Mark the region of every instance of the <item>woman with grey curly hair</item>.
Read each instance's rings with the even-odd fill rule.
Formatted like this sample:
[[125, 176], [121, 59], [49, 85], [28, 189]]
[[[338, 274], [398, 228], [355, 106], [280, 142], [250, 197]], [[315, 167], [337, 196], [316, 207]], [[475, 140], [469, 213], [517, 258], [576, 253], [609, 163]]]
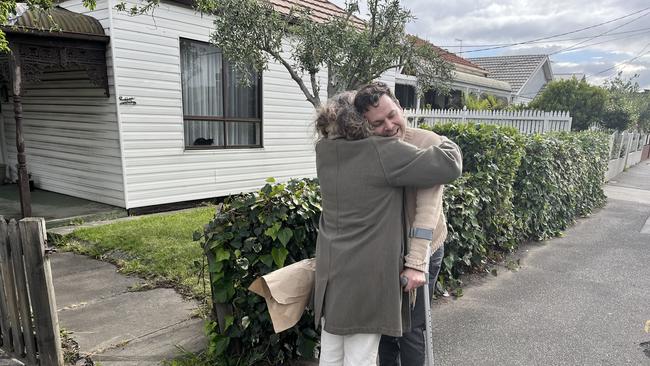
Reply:
[[356, 110], [353, 102], [356, 92], [352, 91], [348, 91], [337, 94], [328, 100], [325, 104], [319, 108], [315, 122], [316, 131], [321, 138], [332, 139], [342, 138], [348, 140], [357, 140], [369, 137], [371, 134], [371, 128], [367, 120], [360, 114]]
[[316, 144], [316, 162], [322, 197], [322, 211], [317, 242], [314, 305], [316, 327], [322, 322], [320, 365], [375, 366], [381, 334], [399, 337], [409, 326], [408, 300], [403, 302], [399, 276], [403, 269], [405, 241], [403, 203], [405, 186], [418, 187], [431, 187], [442, 183], [445, 178], [440, 172], [454, 163], [448, 154], [436, 148], [419, 149], [394, 137], [373, 136], [368, 122], [356, 112], [353, 103], [354, 92], [346, 92], [330, 98], [318, 112], [315, 125], [320, 138]]

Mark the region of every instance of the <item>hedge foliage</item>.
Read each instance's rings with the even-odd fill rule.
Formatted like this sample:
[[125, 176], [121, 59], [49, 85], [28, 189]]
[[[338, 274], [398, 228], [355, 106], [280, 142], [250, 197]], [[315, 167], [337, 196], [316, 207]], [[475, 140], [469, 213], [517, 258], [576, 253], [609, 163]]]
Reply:
[[602, 181], [606, 171], [609, 157], [608, 135], [597, 132], [583, 132], [579, 133], [554, 133], [543, 135], [526, 136], [525, 156], [519, 169], [515, 185], [516, 194], [515, 205], [516, 211], [521, 224], [521, 238], [525, 240], [543, 240], [557, 236], [565, 229], [574, 222], [575, 218], [588, 215], [593, 209], [604, 205], [606, 198], [602, 189]]
[[449, 237], [445, 245], [445, 254], [442, 271], [451, 279], [471, 268], [481, 267], [485, 265], [489, 247], [493, 246], [507, 250], [514, 249], [518, 240], [516, 220], [513, 207], [513, 184], [523, 152], [522, 135], [514, 128], [480, 124], [443, 124], [434, 126], [435, 133], [446, 136], [458, 144], [463, 152], [463, 178], [447, 186], [444, 202], [447, 216], [451, 223], [449, 227]]
[[308, 311], [296, 326], [279, 334], [274, 333], [271, 320], [263, 298], [247, 290], [254, 279], [289, 264], [314, 256], [320, 206], [320, 190], [315, 180], [293, 180], [285, 184], [274, 184], [271, 179], [259, 192], [238, 195], [227, 198], [213, 220], [206, 225], [203, 234], [196, 233], [195, 239], [200, 239], [208, 259], [213, 303], [218, 304], [230, 304], [231, 312], [223, 321], [224, 332], [214, 321], [208, 325], [209, 346], [208, 355], [220, 366], [260, 364], [278, 365], [301, 356], [312, 356], [319, 337], [314, 327], [313, 315]]
[[[434, 126], [434, 130], [458, 143], [463, 151], [464, 173], [458, 180], [446, 186], [443, 204], [449, 228], [440, 280], [448, 286], [460, 285], [459, 275], [468, 271], [484, 270], [490, 259], [502, 253], [514, 250], [523, 240], [542, 240], [558, 235], [578, 217], [587, 215], [605, 202], [602, 185], [608, 159], [609, 135], [597, 132], [564, 133], [524, 136], [511, 128], [476, 124], [447, 124]], [[223, 331], [213, 322], [208, 327], [210, 342], [209, 352], [216, 364], [225, 365], [281, 364], [296, 357], [312, 357], [319, 336], [313, 326], [313, 314], [307, 311], [296, 327], [275, 335], [264, 299], [246, 290], [254, 279], [276, 269], [314, 255], [320, 204], [318, 185], [314, 180], [293, 180], [285, 184], [267, 184], [258, 192], [228, 197], [215, 217], [195, 239], [200, 239], [209, 261], [214, 304], [228, 304], [232, 312], [222, 321]]]

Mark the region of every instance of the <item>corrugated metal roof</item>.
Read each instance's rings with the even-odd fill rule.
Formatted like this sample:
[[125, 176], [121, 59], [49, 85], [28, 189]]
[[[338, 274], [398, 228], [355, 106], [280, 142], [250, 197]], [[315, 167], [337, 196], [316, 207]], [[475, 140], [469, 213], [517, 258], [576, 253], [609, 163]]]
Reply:
[[526, 82], [540, 66], [548, 59], [548, 55], [515, 55], [511, 56], [500, 56], [488, 57], [470, 58], [469, 60], [474, 63], [479, 65], [484, 69], [489, 71], [492, 78], [508, 82], [511, 86], [514, 92], [518, 92]]
[[18, 4], [16, 16], [10, 17], [8, 24], [3, 25], [5, 29], [11, 26], [11, 30], [24, 32], [37, 31], [64, 32], [63, 33], [86, 35], [101, 36], [105, 35], [104, 29], [97, 19], [89, 16], [73, 12], [58, 6], [48, 10], [35, 9], [29, 10], [25, 4]]

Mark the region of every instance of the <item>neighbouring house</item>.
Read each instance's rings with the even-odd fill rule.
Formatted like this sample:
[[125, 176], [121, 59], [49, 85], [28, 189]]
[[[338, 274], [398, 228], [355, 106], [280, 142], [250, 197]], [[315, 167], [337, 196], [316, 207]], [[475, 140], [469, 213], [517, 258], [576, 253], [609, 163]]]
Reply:
[[489, 73], [478, 65], [457, 55], [436, 46], [429, 42], [416, 37], [414, 41], [422, 47], [430, 47], [446, 61], [452, 64], [454, 68], [450, 94], [445, 95], [433, 90], [426, 92], [421, 98], [416, 91], [417, 78], [406, 73], [407, 68], [396, 70], [395, 79], [395, 93], [402, 106], [406, 108], [462, 109], [463, 94], [472, 94], [478, 96], [488, 94], [493, 95], [507, 104], [511, 99], [511, 86], [506, 82], [488, 77]]
[[488, 57], [468, 58], [471, 62], [490, 72], [489, 77], [507, 82], [511, 85], [513, 94], [512, 103], [517, 104], [526, 104], [531, 101], [543, 90], [547, 83], [554, 79], [553, 73], [548, 55], [516, 55], [512, 56], [500, 56]]
[[[312, 123], [315, 110], [281, 64], [272, 61], [251, 87], [243, 87], [235, 80], [237, 76], [218, 49], [208, 44], [214, 18], [194, 12], [187, 0], [163, 0], [152, 16], [132, 16], [114, 9], [118, 0], [98, 0], [96, 9], [90, 12], [77, 0], [60, 2], [50, 18], [20, 7], [21, 11], [9, 27], [3, 27], [11, 43], [19, 44], [25, 77], [22, 96], [22, 126], [26, 148], [27, 166], [37, 188], [92, 200], [129, 209], [216, 197], [260, 188], [269, 176], [283, 181], [293, 177], [315, 177], [314, 135]], [[16, 127], [10, 78], [11, 68], [6, 58], [0, 61], [0, 74], [4, 80], [0, 103], [0, 157], [14, 172], [17, 162]], [[280, 12], [295, 4], [311, 7], [314, 20], [325, 19], [342, 10], [327, 1], [273, 0]], [[53, 32], [39, 31], [53, 27], [52, 19], [60, 29]], [[323, 72], [319, 77], [324, 85], [328, 76]]]

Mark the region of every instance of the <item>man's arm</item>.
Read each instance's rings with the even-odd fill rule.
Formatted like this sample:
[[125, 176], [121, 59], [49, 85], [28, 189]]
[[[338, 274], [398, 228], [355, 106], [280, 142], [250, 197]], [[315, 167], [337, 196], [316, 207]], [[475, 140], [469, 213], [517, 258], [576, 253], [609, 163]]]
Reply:
[[[430, 188], [418, 188], [415, 192], [411, 191], [406, 195], [411, 195], [415, 194], [415, 214], [410, 223], [410, 227], [424, 230], [433, 233], [438, 224], [444, 224], [444, 220], [441, 220], [442, 210], [443, 185], [437, 185]], [[405, 288], [406, 292], [412, 288], [416, 288], [422, 285], [426, 282], [426, 274], [430, 257], [428, 250], [431, 245], [431, 238], [426, 238], [418, 237], [418, 235], [410, 235], [408, 248], [409, 250], [405, 258], [405, 271], [401, 274], [409, 279], [409, 285]], [[419, 148], [427, 148], [431, 146], [437, 146], [441, 144], [443, 140], [440, 136], [432, 132], [416, 129], [406, 129], [404, 141], [409, 143]], [[407, 200], [414, 198], [407, 196]]]

